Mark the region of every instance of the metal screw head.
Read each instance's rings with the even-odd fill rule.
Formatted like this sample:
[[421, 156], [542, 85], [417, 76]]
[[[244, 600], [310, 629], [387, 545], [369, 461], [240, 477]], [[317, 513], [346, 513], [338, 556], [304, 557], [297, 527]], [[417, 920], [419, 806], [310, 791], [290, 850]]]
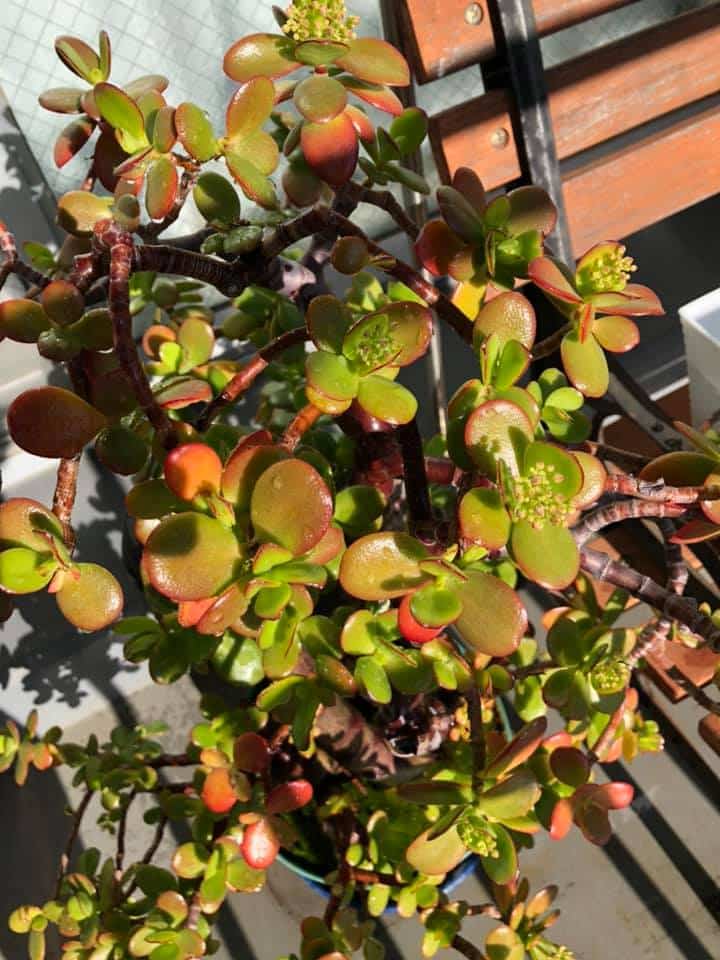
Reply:
[[491, 135], [490, 140], [493, 147], [497, 149], [503, 149], [508, 145], [510, 137], [508, 131], [504, 128], [500, 127], [495, 129]]
[[467, 5], [464, 16], [466, 22], [471, 25], [476, 25], [480, 24], [484, 16], [484, 12], [482, 6], [478, 3], [474, 2]]

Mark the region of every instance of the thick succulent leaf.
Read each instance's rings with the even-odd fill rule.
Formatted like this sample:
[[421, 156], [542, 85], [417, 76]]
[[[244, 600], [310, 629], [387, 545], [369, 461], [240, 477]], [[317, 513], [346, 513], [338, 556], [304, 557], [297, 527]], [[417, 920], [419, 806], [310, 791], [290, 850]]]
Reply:
[[306, 373], [309, 387], [331, 400], [349, 403], [357, 394], [359, 383], [359, 378], [351, 369], [346, 358], [320, 350], [309, 355], [306, 360]]
[[354, 542], [343, 555], [339, 576], [342, 587], [349, 594], [359, 599], [377, 601], [398, 597], [426, 583], [429, 578], [421, 569], [420, 564], [428, 555], [426, 548], [418, 541], [406, 534], [390, 532], [381, 532], [367, 535]]
[[165, 482], [170, 490], [182, 500], [189, 501], [198, 496], [218, 493], [223, 469], [221, 460], [215, 450], [203, 443], [187, 443], [176, 447], [167, 454], [164, 464]]
[[37, 456], [53, 458], [60, 457], [69, 458], [75, 456], [99, 431], [105, 424], [105, 417], [96, 409], [72, 392], [56, 387], [42, 387], [26, 391], [18, 396], [8, 408], [7, 419], [9, 433], [16, 444], [24, 450]]
[[361, 109], [349, 103], [344, 112], [349, 116], [361, 141], [366, 144], [374, 141], [375, 135], [375, 127], [365, 112]]
[[156, 478], [139, 483], [130, 490], [126, 498], [126, 507], [130, 516], [136, 519], [159, 519], [173, 512], [181, 512], [187, 509], [187, 504], [172, 493], [162, 479]]
[[168, 153], [174, 145], [177, 139], [177, 132], [175, 126], [175, 108], [168, 106], [163, 106], [155, 113], [152, 123], [152, 144], [155, 150], [161, 153]]
[[177, 334], [177, 342], [182, 348], [184, 352], [184, 359], [180, 369], [183, 372], [206, 363], [210, 360], [215, 343], [215, 338], [212, 326], [203, 315], [190, 315], [181, 324]]
[[592, 332], [603, 348], [611, 352], [618, 353], [626, 352], [634, 348], [639, 343], [640, 335], [637, 325], [629, 318], [621, 316], [602, 316], [596, 318], [592, 324]]
[[342, 352], [361, 371], [366, 373], [386, 365], [391, 361], [393, 366], [402, 367], [412, 363], [426, 352], [433, 332], [432, 314], [428, 308], [416, 302], [394, 302], [360, 319], [349, 328], [343, 341]]
[[614, 314], [625, 316], [663, 315], [665, 311], [657, 295], [648, 287], [638, 284], [627, 284], [622, 291], [592, 294], [589, 298], [597, 310], [603, 313]]
[[312, 75], [301, 82], [295, 89], [293, 97], [295, 105], [304, 118], [312, 122], [327, 122], [343, 112], [347, 103], [347, 91], [344, 85], [336, 79], [323, 75]]
[[386, 41], [375, 38], [359, 38], [349, 42], [349, 51], [336, 61], [336, 65], [358, 78], [373, 83], [404, 86], [410, 82], [410, 72], [406, 60], [398, 50]]
[[97, 53], [87, 44], [79, 38], [67, 35], [56, 37], [55, 44], [55, 50], [61, 61], [74, 73], [90, 84], [95, 84], [105, 79]]
[[520, 471], [519, 467], [526, 446], [532, 438], [534, 431], [525, 413], [515, 404], [505, 400], [493, 400], [482, 404], [473, 411], [467, 421], [465, 428], [465, 443], [473, 462], [491, 477], [495, 476], [499, 460], [503, 460], [511, 472], [516, 476]]
[[36, 592], [47, 586], [57, 569], [57, 562], [51, 553], [39, 553], [25, 547], [14, 547], [0, 552], [0, 587], [8, 593], [21, 595]]
[[148, 145], [143, 115], [137, 104], [126, 92], [110, 83], [99, 83], [94, 87], [93, 94], [96, 106], [103, 119], [116, 130], [116, 134], [121, 145], [127, 154], [132, 154]]
[[259, 477], [251, 496], [250, 515], [256, 537], [262, 542], [276, 543], [286, 548], [295, 556], [303, 555], [319, 542], [329, 528], [333, 510], [331, 494], [321, 476], [310, 464], [298, 459], [287, 459], [272, 465]]
[[[486, 277], [474, 278], [458, 283], [452, 297], [452, 302], [469, 320], [474, 321], [482, 305], [487, 289]], [[451, 263], [449, 272], [451, 276], [456, 276], [454, 272], [453, 263]]]
[[85, 145], [94, 131], [95, 125], [90, 119], [83, 117], [68, 123], [59, 134], [54, 145], [54, 162], [58, 168], [64, 167]]
[[485, 949], [488, 960], [522, 960], [526, 956], [524, 944], [516, 932], [510, 926], [500, 925], [493, 930], [486, 936]]
[[177, 377], [167, 382], [155, 391], [155, 397], [159, 405], [166, 409], [181, 409], [196, 403], [209, 402], [212, 398], [212, 390], [208, 382], [192, 377]]
[[241, 210], [240, 200], [235, 189], [227, 179], [218, 173], [208, 171], [201, 174], [193, 190], [193, 198], [200, 214], [209, 222], [215, 224], [230, 225], [239, 219]]
[[341, 55], [346, 53], [349, 48], [347, 44], [338, 41], [311, 39], [300, 43], [295, 47], [294, 55], [297, 60], [306, 65], [315, 67], [333, 64]]
[[459, 503], [458, 516], [461, 537], [490, 550], [498, 550], [506, 544], [510, 533], [511, 522], [500, 493], [496, 488], [476, 487], [464, 495]]
[[582, 486], [583, 478], [582, 470], [578, 461], [573, 454], [555, 445], [539, 441], [535, 441], [526, 448], [523, 463], [523, 475], [528, 475], [531, 470], [546, 467], [551, 472], [550, 481], [555, 492], [563, 497], [569, 499], [577, 495]]
[[301, 131], [301, 145], [304, 156], [309, 166], [318, 177], [333, 187], [340, 187], [350, 179], [355, 169], [358, 155], [358, 137], [352, 120], [347, 113], [343, 112], [325, 123], [304, 122]]
[[607, 472], [601, 461], [591, 454], [581, 451], [573, 451], [573, 455], [580, 465], [583, 475], [583, 485], [573, 499], [574, 506], [584, 509], [597, 501], [604, 492], [607, 478]]
[[245, 828], [241, 848], [243, 856], [248, 865], [256, 870], [266, 870], [275, 860], [280, 848], [280, 840], [270, 818], [264, 817]]
[[467, 242], [474, 245], [482, 243], [484, 239], [484, 231], [482, 219], [471, 203], [454, 187], [444, 185], [437, 189], [437, 198], [440, 210], [444, 219], [450, 228], [460, 237]]
[[111, 218], [112, 197], [101, 197], [86, 191], [72, 191], [63, 195], [58, 202], [57, 215], [57, 221], [60, 227], [74, 236], [83, 237], [92, 235], [95, 226], [99, 221]]
[[557, 210], [550, 197], [545, 190], [539, 187], [530, 185], [520, 187], [512, 191], [507, 195], [510, 205], [510, 215], [507, 225], [509, 231], [514, 236], [533, 230], [538, 231], [541, 235], [546, 236], [554, 229], [557, 219]]
[[371, 416], [390, 424], [397, 425], [408, 423], [413, 419], [417, 411], [417, 401], [414, 395], [405, 387], [398, 383], [376, 374], [372, 374], [361, 379], [358, 387], [357, 402]]
[[222, 479], [222, 495], [236, 506], [238, 511], [244, 511], [249, 509], [252, 491], [260, 475], [271, 466], [281, 460], [288, 459], [288, 452], [265, 441], [261, 443], [244, 442], [239, 445], [228, 460], [225, 466]]
[[640, 470], [640, 479], [648, 481], [655, 481], [664, 480], [668, 485], [682, 486], [687, 485], [694, 486], [704, 484], [707, 476], [718, 469], [718, 460], [703, 453], [691, 451], [678, 451], [664, 454], [654, 459]]
[[223, 67], [225, 74], [236, 82], [245, 83], [259, 76], [271, 78], [281, 77], [298, 68], [300, 64], [293, 59], [293, 43], [285, 36], [258, 33], [244, 37], [230, 47], [224, 56]]
[[49, 89], [42, 94], [37, 98], [41, 106], [50, 111], [62, 114], [76, 114], [82, 112], [81, 98], [84, 92], [82, 89], [73, 87], [61, 87]]
[[460, 167], [453, 173], [452, 180], [452, 186], [463, 195], [474, 208], [479, 215], [482, 215], [487, 205], [487, 195], [482, 183], [476, 172], [472, 169], [467, 167]]
[[575, 787], [582, 786], [589, 778], [591, 767], [586, 753], [575, 747], [561, 747], [552, 751], [549, 762], [553, 774], [563, 783]]
[[403, 156], [410, 156], [418, 150], [427, 135], [428, 127], [428, 118], [426, 113], [418, 107], [409, 107], [392, 121], [389, 130], [390, 135]]
[[540, 787], [532, 773], [528, 770], [520, 770], [484, 792], [476, 801], [477, 809], [484, 815], [498, 821], [511, 820], [525, 815], [533, 808], [540, 795]]
[[266, 77], [257, 76], [236, 91], [229, 103], [226, 113], [226, 129], [228, 138], [241, 140], [260, 128], [270, 115], [274, 105], [275, 91], [272, 81]]
[[443, 276], [448, 275], [453, 258], [462, 250], [466, 249], [464, 241], [447, 225], [444, 220], [436, 219], [427, 222], [423, 227], [415, 243], [415, 253], [422, 266], [436, 276]]
[[338, 79], [345, 89], [356, 97], [378, 109], [397, 117], [403, 113], [403, 106], [401, 101], [395, 93], [388, 86], [377, 83], [372, 83], [361, 80], [353, 76], [340, 76]]
[[182, 102], [175, 111], [175, 125], [179, 139], [186, 150], [194, 159], [202, 163], [206, 162], [214, 157], [218, 151], [218, 145], [213, 132], [211, 124], [204, 111], [194, 104], [189, 102]]
[[489, 378], [498, 391], [505, 391], [509, 389], [516, 383], [529, 367], [531, 358], [528, 349], [516, 340], [510, 340], [505, 345], [500, 355], [496, 366]]
[[95, 446], [95, 451], [100, 461], [112, 471], [121, 475], [130, 476], [140, 471], [147, 461], [149, 454], [149, 448], [145, 440], [132, 430], [121, 424], [113, 424], [98, 434]]
[[421, 873], [430, 876], [444, 875], [458, 865], [467, 854], [467, 850], [458, 833], [457, 827], [454, 825], [437, 836], [433, 836], [433, 829], [431, 828], [423, 832], [411, 843], [406, 852], [406, 858], [412, 867]]
[[5, 300], [0, 305], [0, 336], [20, 343], [35, 343], [40, 335], [51, 327], [50, 319], [41, 305], [37, 301], [26, 299]]
[[162, 220], [172, 211], [178, 191], [179, 179], [176, 165], [165, 155], [155, 160], [148, 169], [146, 179], [146, 208], [149, 216], [154, 220]]
[[463, 605], [463, 612], [456, 622], [456, 627], [465, 643], [476, 653], [494, 657], [508, 656], [516, 650], [527, 628], [527, 613], [517, 594], [505, 583], [495, 576], [478, 571], [466, 571], [467, 579], [458, 585], [457, 589]]
[[60, 611], [67, 620], [80, 630], [87, 632], [94, 632], [105, 628], [118, 619], [122, 612], [124, 600], [122, 588], [115, 577], [107, 569], [92, 563], [79, 563], [64, 577], [62, 586], [56, 594], [56, 598]]
[[47, 537], [40, 530], [62, 540], [63, 531], [57, 517], [40, 503], [28, 498], [11, 498], [0, 505], [0, 550], [12, 547], [25, 547], [41, 553], [48, 551], [49, 545]]
[[510, 548], [514, 561], [525, 576], [532, 581], [549, 589], [564, 589], [572, 583], [578, 573], [580, 561], [579, 552], [572, 534], [564, 527], [546, 524], [540, 529], [534, 528], [529, 521], [523, 520], [514, 524], [510, 542]]
[[166, 518], [152, 532], [145, 546], [143, 557], [143, 566], [152, 584], [158, 592], [175, 600], [199, 600], [215, 595], [232, 579], [240, 553], [238, 542], [233, 532], [214, 519], [198, 513], [182, 513]]
[[545, 735], [547, 727], [547, 718], [539, 717], [523, 726], [507, 745], [496, 755], [488, 766], [485, 772], [488, 777], [500, 777], [522, 764], [533, 755], [540, 745]]
[[315, 345], [319, 350], [337, 354], [341, 354], [344, 337], [352, 322], [352, 315], [343, 302], [332, 295], [321, 295], [314, 298], [310, 303], [306, 316], [308, 331]]
[[521, 293], [509, 291], [495, 297], [482, 306], [475, 319], [473, 334], [474, 347], [477, 349], [481, 342], [493, 334], [499, 337], [502, 344], [512, 340], [519, 341], [526, 349], [531, 349], [536, 336], [536, 321], [534, 307]]
[[228, 169], [247, 197], [254, 202], [266, 209], [274, 209], [277, 205], [277, 197], [273, 183], [244, 153], [229, 149], [224, 153]]
[[573, 331], [564, 337], [561, 344], [561, 356], [565, 371], [572, 384], [586, 396], [594, 398], [603, 396], [607, 391], [609, 384], [609, 372], [606, 358], [604, 353], [594, 336], [589, 335], [583, 343], [577, 333]]
[[569, 304], [581, 304], [582, 300], [558, 262], [549, 257], [542, 256], [537, 258], [530, 263], [528, 270], [528, 275], [531, 280], [544, 291], [556, 299]]
[[485, 872], [494, 883], [500, 885], [508, 884], [517, 875], [518, 863], [516, 848], [510, 835], [500, 824], [490, 824], [491, 831], [495, 836], [497, 851], [497, 857], [480, 857], [482, 865]]
[[410, 608], [413, 616], [422, 626], [431, 628], [440, 627], [455, 622], [462, 612], [462, 605], [457, 593], [454, 589], [433, 584], [429, 584], [410, 595]]

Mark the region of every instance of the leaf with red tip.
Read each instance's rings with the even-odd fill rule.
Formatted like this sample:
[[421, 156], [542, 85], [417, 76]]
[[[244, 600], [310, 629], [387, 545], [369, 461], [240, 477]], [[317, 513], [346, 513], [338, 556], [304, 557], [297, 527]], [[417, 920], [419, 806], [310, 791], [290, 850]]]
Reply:
[[614, 810], [623, 809], [631, 804], [634, 796], [634, 787], [629, 783], [617, 781], [611, 782], [592, 786], [592, 802], [604, 807], [609, 810]]
[[413, 644], [420, 645], [434, 640], [443, 629], [444, 625], [428, 627], [419, 622], [413, 614], [411, 607], [412, 594], [409, 593], [402, 597], [398, 610], [398, 627], [404, 639]]
[[93, 91], [94, 101], [101, 116], [116, 132], [118, 140], [123, 148], [127, 153], [132, 154], [148, 145], [143, 114], [135, 101], [123, 90], [109, 83], [96, 84]]
[[336, 65], [358, 78], [373, 83], [404, 86], [410, 83], [410, 71], [406, 60], [398, 50], [386, 41], [375, 38], [358, 38], [349, 42], [349, 51], [336, 61]]
[[236, 82], [244, 83], [258, 76], [273, 78], [284, 76], [300, 66], [299, 62], [292, 59], [294, 46], [291, 40], [284, 36], [258, 33], [244, 37], [231, 46], [224, 56], [223, 69], [227, 76]]
[[166, 409], [180, 409], [196, 403], [209, 402], [212, 398], [212, 390], [209, 384], [205, 381], [190, 377], [176, 378], [168, 382], [155, 391], [155, 397], [159, 405]]
[[605, 313], [630, 316], [663, 315], [665, 311], [657, 295], [648, 287], [638, 284], [627, 284], [623, 291], [592, 294], [589, 298], [597, 310]]
[[487, 206], [487, 196], [482, 183], [475, 171], [467, 167], [460, 167], [454, 173], [452, 179], [452, 186], [473, 206], [477, 213], [481, 215]]
[[252, 732], [246, 732], [236, 738], [234, 746], [234, 762], [236, 767], [243, 771], [260, 774], [269, 767], [271, 757], [268, 742], [259, 734]]
[[205, 779], [202, 790], [201, 797], [207, 809], [216, 814], [225, 814], [234, 806], [238, 799], [227, 769], [217, 767], [210, 770]]
[[74, 73], [90, 84], [95, 84], [104, 79], [103, 73], [98, 55], [91, 47], [79, 38], [67, 35], [63, 35], [56, 38], [55, 43], [55, 50], [61, 61]]
[[398, 597], [426, 583], [429, 579], [419, 565], [428, 555], [426, 548], [417, 540], [404, 533], [381, 532], [367, 535], [357, 540], [346, 550], [341, 562], [339, 578], [343, 589], [350, 595], [359, 599], [376, 601]]
[[94, 632], [105, 628], [118, 619], [122, 612], [124, 601], [122, 588], [114, 576], [107, 569], [92, 563], [79, 563], [65, 576], [61, 587], [56, 594], [56, 599], [61, 612], [67, 620], [80, 630], [88, 632]]
[[348, 92], [374, 107], [393, 116], [400, 116], [403, 111], [403, 104], [395, 93], [387, 86], [380, 84], [367, 82], [351, 76], [342, 76], [338, 79]]
[[550, 757], [550, 766], [553, 773], [562, 783], [575, 787], [579, 787], [587, 782], [591, 769], [587, 754], [575, 747], [569, 746], [559, 748], [553, 751]]
[[582, 299], [573, 286], [561, 264], [549, 257], [538, 257], [529, 264], [528, 271], [528, 277], [546, 293], [563, 302], [571, 304], [582, 304]]
[[334, 187], [340, 187], [350, 179], [355, 169], [358, 155], [358, 137], [353, 122], [345, 111], [326, 123], [314, 123], [304, 122], [301, 131], [301, 145], [304, 157], [311, 168], [321, 179]]
[[41, 305], [37, 301], [26, 299], [3, 300], [0, 304], [0, 338], [4, 337], [19, 343], [36, 343], [40, 334], [49, 329], [52, 325], [50, 319]]
[[365, 143], [369, 143], [374, 141], [375, 133], [375, 128], [372, 122], [365, 112], [350, 103], [345, 109], [346, 116], [349, 116], [361, 141]]
[[420, 263], [435, 276], [443, 276], [448, 275], [451, 262], [462, 250], [466, 249], [466, 245], [442, 219], [435, 219], [427, 222], [423, 227], [415, 243], [415, 252]]
[[475, 318], [473, 339], [476, 349], [483, 340], [496, 333], [502, 344], [515, 339], [530, 351], [535, 340], [536, 328], [535, 312], [531, 303], [519, 292], [508, 291], [500, 294], [484, 304]]
[[639, 343], [640, 335], [637, 325], [629, 318], [622, 316], [602, 316], [595, 319], [592, 324], [592, 332], [603, 348], [611, 352], [620, 353], [626, 352], [632, 349]]
[[262, 473], [278, 461], [288, 459], [290, 455], [282, 448], [272, 445], [270, 436], [264, 431], [259, 431], [243, 440], [233, 452], [225, 465], [222, 480], [222, 495], [233, 503], [239, 512], [249, 509], [252, 492], [257, 481]]
[[146, 208], [151, 220], [162, 220], [172, 211], [177, 195], [179, 179], [176, 165], [167, 156], [162, 156], [153, 162], [148, 169], [146, 179]]
[[269, 814], [280, 814], [292, 812], [308, 804], [313, 799], [313, 788], [310, 782], [302, 779], [278, 785], [268, 794], [266, 802], [266, 809]]
[[296, 556], [306, 553], [322, 539], [330, 524], [333, 510], [332, 497], [328, 488], [321, 476], [310, 464], [298, 459], [282, 460], [271, 466], [261, 474], [252, 492], [250, 506], [250, 516], [256, 537], [262, 542], [274, 542], [288, 549]]
[[280, 840], [270, 819], [265, 816], [258, 821], [246, 827], [243, 836], [241, 847], [241, 851], [248, 865], [257, 870], [267, 869], [275, 860], [280, 848]]
[[305, 119], [314, 122], [326, 122], [333, 119], [345, 109], [347, 102], [347, 91], [341, 82], [331, 77], [316, 74], [307, 78], [297, 85], [294, 92], [294, 104]]
[[56, 516], [39, 502], [28, 498], [12, 498], [0, 504], [0, 550], [15, 547], [25, 547], [40, 553], [48, 551], [49, 547], [47, 533], [62, 540], [62, 528]]
[[183, 601], [179, 603], [177, 612], [179, 625], [183, 627], [192, 627], [196, 626], [207, 612], [215, 603], [215, 598], [210, 598], [193, 601]]
[[526, 447], [532, 438], [534, 431], [526, 414], [515, 404], [505, 400], [491, 400], [482, 404], [472, 412], [466, 423], [464, 437], [468, 452], [473, 461], [488, 475], [494, 476], [500, 459], [504, 461], [510, 471], [516, 476], [519, 472], [519, 466]]
[[[708, 477], [719, 465], [716, 457], [693, 451], [676, 451], [671, 453], [664, 454], [650, 461], [639, 473], [640, 478], [651, 482], [662, 480], [669, 485], [682, 486], [696, 486], [703, 485]], [[706, 453], [714, 452], [711, 447]]]
[[81, 98], [84, 92], [82, 89], [71, 87], [60, 87], [47, 90], [38, 97], [38, 102], [46, 109], [50, 111], [62, 114], [76, 114], [82, 112]]
[[560, 840], [565, 838], [572, 828], [573, 820], [573, 808], [572, 801], [568, 798], [561, 798], [555, 805], [551, 813], [549, 834], [552, 840]]
[[71, 122], [62, 129], [55, 142], [53, 157], [57, 167], [62, 168], [84, 147], [95, 129], [95, 123], [87, 118], [81, 118]]
[[218, 454], [210, 447], [202, 443], [189, 443], [178, 446], [168, 453], [165, 459], [164, 466], [165, 481], [170, 490], [183, 500], [189, 501], [200, 495], [215, 494], [219, 491], [223, 466]]
[[488, 656], [499, 657], [509, 656], [516, 650], [527, 629], [527, 612], [515, 591], [497, 577], [478, 571], [467, 571], [467, 578], [457, 589], [463, 605], [462, 613], [456, 622], [456, 627], [466, 644], [478, 653]]
[[508, 744], [498, 753], [487, 767], [484, 773], [489, 777], [496, 778], [502, 776], [523, 763], [532, 756], [542, 743], [547, 727], [547, 719], [543, 717], [538, 717], [521, 728]]
[[52, 458], [72, 458], [102, 429], [106, 422], [105, 417], [96, 409], [72, 392], [56, 387], [42, 387], [26, 391], [18, 396], [8, 408], [7, 419], [9, 433], [15, 443], [25, 451], [37, 456]]
[[514, 236], [532, 230], [536, 230], [545, 237], [554, 229], [557, 219], [557, 210], [548, 193], [540, 187], [530, 185], [520, 187], [509, 192], [507, 196], [510, 204], [510, 216], [507, 227]]

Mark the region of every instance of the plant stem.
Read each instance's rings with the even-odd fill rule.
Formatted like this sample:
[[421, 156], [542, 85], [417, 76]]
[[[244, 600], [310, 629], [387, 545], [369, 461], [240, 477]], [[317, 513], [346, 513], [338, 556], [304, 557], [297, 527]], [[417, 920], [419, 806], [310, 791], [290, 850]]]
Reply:
[[531, 349], [532, 360], [535, 360], [543, 358], [552, 354], [560, 347], [562, 339], [572, 328], [572, 324], [569, 321], [544, 339], [536, 343]]
[[623, 718], [625, 712], [627, 699], [627, 691], [623, 700], [610, 717], [606, 726], [594, 747], [587, 755], [591, 765], [601, 761], [604, 755], [614, 742], [618, 728]]
[[631, 470], [640, 470], [649, 463], [651, 458], [610, 445], [592, 441], [585, 441], [581, 446], [582, 449], [594, 455], [599, 458], [612, 461], [622, 468]]
[[470, 723], [470, 732], [473, 762], [472, 778], [474, 791], [478, 793], [481, 787], [482, 776], [486, 763], [486, 745], [485, 734], [482, 716], [482, 705], [477, 683], [477, 675], [470, 664], [472, 677], [467, 696], [468, 711]]
[[127, 818], [131, 805], [137, 794], [134, 789], [129, 795], [125, 806], [121, 813], [118, 825], [116, 854], [115, 859], [115, 880], [119, 883], [122, 878], [123, 867], [125, 852], [125, 842], [127, 826]]
[[398, 226], [411, 240], [415, 240], [420, 232], [418, 226], [408, 215], [392, 193], [387, 190], [372, 190], [350, 180], [343, 188], [344, 192], [356, 202], [372, 205], [388, 213]]
[[410, 521], [411, 532], [418, 534], [422, 540], [425, 535], [434, 538], [434, 521], [429, 493], [426, 469], [421, 437], [416, 418], [408, 423], [397, 427], [394, 432], [399, 445], [402, 458], [404, 483]]
[[663, 480], [655, 481], [646, 481], [624, 474], [611, 474], [606, 479], [605, 492], [622, 494], [658, 503], [667, 502], [690, 504], [701, 500], [708, 501], [720, 499], [720, 486], [685, 486], [681, 487], [666, 485]]
[[138, 358], [136, 346], [132, 336], [132, 323], [129, 306], [129, 278], [133, 261], [132, 241], [129, 234], [119, 233], [117, 241], [112, 243], [110, 254], [109, 306], [113, 327], [113, 337], [116, 356], [130, 383], [141, 408], [154, 428], [162, 446], [168, 449], [174, 445], [175, 439], [171, 421], [164, 410], [159, 406], [153, 394], [144, 369]]
[[285, 333], [257, 352], [232, 379], [223, 390], [207, 407], [198, 420], [197, 427], [200, 432], [204, 432], [221, 411], [231, 404], [250, 387], [256, 378], [274, 358], [291, 347], [307, 341], [310, 337], [305, 327], [299, 327]]
[[631, 519], [646, 517], [656, 517], [663, 518], [679, 516], [687, 511], [687, 507], [676, 503], [661, 501], [626, 500], [618, 501], [597, 509], [585, 517], [571, 531], [579, 548], [582, 547], [594, 536], [609, 525]]
[[290, 423], [286, 428], [282, 436], [281, 445], [291, 452], [294, 451], [304, 435], [324, 412], [311, 403], [308, 403], [298, 412]]
[[450, 946], [470, 960], [488, 960], [485, 954], [458, 933], [453, 939]]
[[71, 522], [72, 512], [76, 496], [77, 484], [81, 455], [79, 453], [71, 458], [63, 458], [59, 461], [55, 489], [53, 499], [52, 510], [62, 525], [64, 543], [72, 555], [75, 545], [75, 533]]
[[675, 595], [662, 587], [650, 578], [641, 574], [629, 566], [614, 560], [604, 553], [585, 547], [581, 549], [581, 566], [589, 574], [599, 580], [609, 582], [625, 590], [671, 618], [687, 626], [691, 632], [697, 635], [713, 650], [720, 651], [720, 629], [714, 623], [710, 617], [700, 612], [696, 601]]
[[73, 824], [65, 848], [61, 857], [54, 895], [56, 899], [59, 895], [62, 881], [66, 873], [71, 860], [72, 854], [82, 821], [93, 795], [93, 790], [87, 789], [73, 815]]

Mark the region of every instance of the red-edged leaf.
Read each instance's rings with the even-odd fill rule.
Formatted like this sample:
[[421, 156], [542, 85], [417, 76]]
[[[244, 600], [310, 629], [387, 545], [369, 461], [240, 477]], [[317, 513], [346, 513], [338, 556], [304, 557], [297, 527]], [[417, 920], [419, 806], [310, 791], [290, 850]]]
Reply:
[[573, 287], [570, 281], [556, 261], [548, 257], [538, 257], [529, 264], [528, 275], [531, 280], [545, 292], [555, 298], [567, 303], [576, 304], [582, 303], [582, 299]]
[[268, 795], [266, 801], [266, 809], [269, 814], [279, 814], [291, 812], [304, 806], [312, 800], [313, 794], [313, 787], [307, 780], [301, 779], [276, 786]]
[[266, 77], [260, 76], [254, 78], [237, 90], [230, 101], [226, 113], [226, 128], [228, 137], [242, 139], [261, 127], [270, 115], [274, 105], [275, 91], [272, 81]]
[[60, 87], [47, 90], [38, 97], [38, 102], [46, 109], [50, 111], [62, 114], [76, 114], [82, 112], [81, 99], [84, 92], [81, 88], [67, 87]]
[[311, 75], [296, 86], [294, 93], [294, 101], [295, 105], [304, 118], [312, 122], [326, 122], [334, 118], [345, 109], [347, 102], [347, 93], [345, 87], [336, 79], [323, 75]]
[[455, 257], [463, 250], [467, 248], [465, 244], [443, 220], [435, 219], [427, 222], [423, 227], [415, 243], [415, 252], [422, 266], [436, 276], [444, 276], [449, 273], [450, 265]]
[[263, 817], [258, 821], [246, 827], [243, 836], [241, 851], [248, 865], [256, 869], [267, 869], [275, 860], [280, 848], [280, 841], [271, 821], [268, 817]]
[[349, 116], [361, 141], [368, 143], [374, 141], [375, 131], [375, 127], [365, 112], [354, 105], [349, 104], [345, 109], [345, 113]]
[[358, 98], [381, 110], [394, 116], [399, 116], [403, 111], [403, 104], [395, 93], [389, 87], [379, 84], [366, 82], [355, 77], [343, 76], [338, 79], [348, 91]]
[[341, 186], [350, 179], [355, 169], [358, 155], [358, 137], [352, 119], [344, 112], [326, 123], [304, 123], [301, 132], [301, 144], [303, 153], [309, 166], [322, 180], [335, 187]]
[[639, 343], [640, 335], [637, 325], [629, 318], [622, 316], [602, 316], [596, 318], [592, 324], [592, 333], [604, 349], [616, 353], [622, 353], [631, 350]]
[[287, 37], [276, 35], [258, 33], [244, 37], [231, 46], [225, 54], [223, 62], [223, 71], [234, 81], [244, 83], [258, 76], [272, 78], [281, 77], [298, 68], [300, 64], [292, 59], [293, 51], [293, 43]]
[[154, 220], [162, 220], [171, 212], [176, 199], [179, 181], [176, 165], [167, 157], [163, 156], [153, 162], [148, 169], [147, 176], [146, 208], [149, 216]]
[[160, 406], [166, 409], [180, 409], [198, 402], [208, 402], [212, 397], [212, 389], [206, 381], [189, 377], [187, 378], [180, 378], [170, 381], [155, 392], [155, 397]]
[[106, 423], [105, 417], [97, 410], [75, 394], [57, 387], [42, 387], [26, 391], [14, 399], [7, 412], [7, 422], [10, 435], [16, 444], [24, 450], [34, 455], [48, 458], [73, 457], [93, 438]]
[[336, 65], [358, 78], [372, 83], [405, 86], [410, 83], [410, 72], [406, 60], [398, 50], [386, 41], [375, 38], [359, 38], [349, 42], [349, 51], [336, 61]]
[[229, 770], [222, 768], [215, 768], [210, 770], [204, 781], [201, 796], [206, 808], [215, 814], [225, 814], [234, 806], [238, 798], [230, 779]]
[[194, 159], [202, 163], [206, 162], [216, 155], [218, 149], [218, 145], [213, 133], [212, 127], [206, 115], [199, 107], [192, 103], [184, 102], [179, 105], [175, 112], [175, 126], [181, 143]]
[[564, 337], [561, 344], [561, 355], [564, 368], [567, 375], [574, 387], [588, 397], [601, 397], [606, 393], [609, 385], [609, 372], [605, 354], [594, 336], [590, 335], [583, 343], [575, 332], [571, 332]]
[[73, 121], [63, 128], [55, 142], [53, 155], [56, 166], [60, 169], [73, 158], [87, 143], [95, 128], [94, 122], [84, 117]]
[[198, 496], [218, 493], [223, 467], [220, 458], [212, 448], [203, 443], [186, 443], [175, 448], [165, 457], [164, 468], [165, 482], [170, 490], [183, 500], [189, 501]]
[[638, 284], [627, 284], [623, 291], [593, 294], [590, 298], [597, 310], [605, 313], [630, 316], [663, 315], [665, 311], [657, 295], [648, 287]]
[[474, 340], [484, 339], [495, 333], [500, 337], [502, 343], [512, 340], [519, 341], [526, 349], [531, 349], [535, 339], [536, 327], [535, 311], [530, 302], [521, 293], [511, 291], [500, 294], [482, 306], [475, 320], [474, 329]]
[[247, 731], [236, 738], [234, 746], [234, 764], [240, 770], [252, 773], [261, 773], [267, 769], [270, 763], [271, 756], [267, 741], [257, 733]]
[[552, 840], [560, 840], [567, 836], [572, 827], [573, 821], [573, 807], [570, 798], [564, 798], [557, 801], [552, 811], [550, 822], [550, 828], [549, 833]]

